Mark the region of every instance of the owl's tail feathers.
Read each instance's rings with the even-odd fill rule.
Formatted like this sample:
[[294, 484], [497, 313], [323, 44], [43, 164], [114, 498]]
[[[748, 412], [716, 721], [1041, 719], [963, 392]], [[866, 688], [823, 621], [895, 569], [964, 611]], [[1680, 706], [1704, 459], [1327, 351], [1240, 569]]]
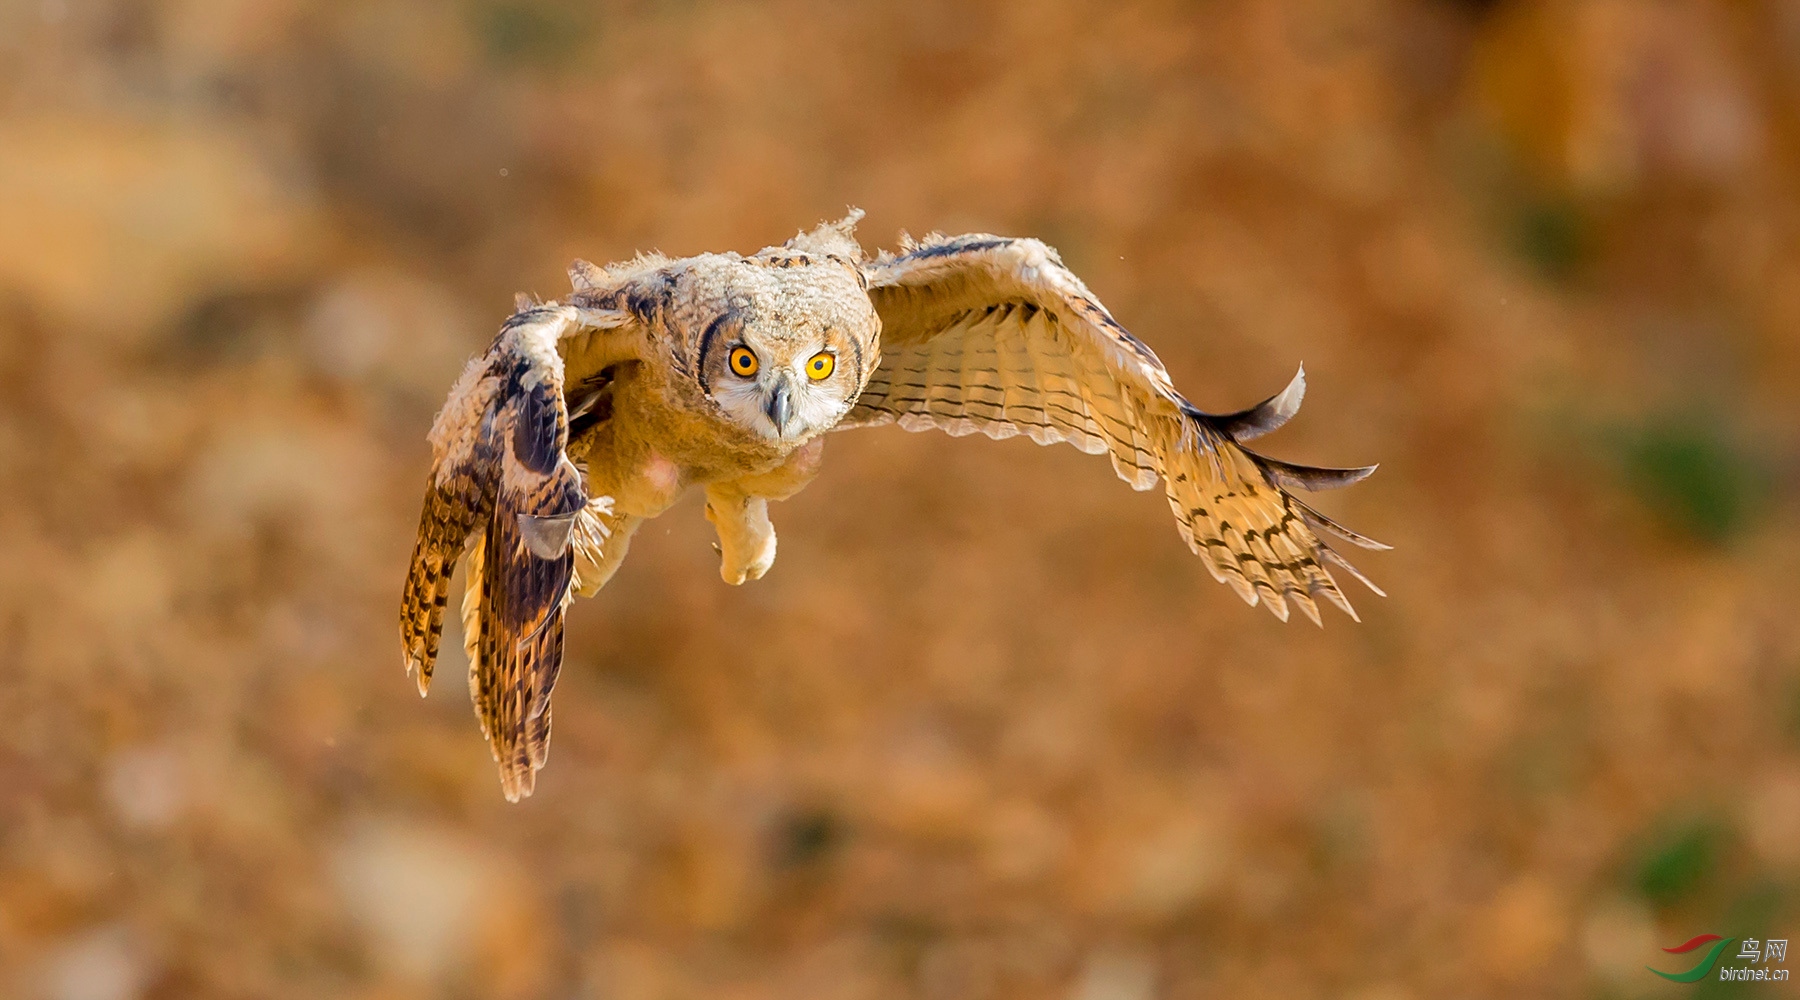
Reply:
[[1363, 548], [1384, 549], [1389, 547], [1341, 526], [1297, 498], [1291, 490], [1318, 491], [1346, 486], [1369, 476], [1376, 467], [1336, 469], [1301, 466], [1269, 458], [1242, 447], [1232, 428], [1257, 436], [1283, 424], [1298, 407], [1304, 388], [1303, 373], [1282, 393], [1243, 413], [1217, 417], [1191, 410], [1180, 417], [1187, 425], [1159, 455], [1169, 501], [1183, 539], [1205, 562], [1212, 575], [1253, 606], [1260, 603], [1285, 622], [1292, 604], [1316, 624], [1322, 624], [1315, 598], [1323, 597], [1357, 620], [1361, 620], [1331, 574], [1331, 565], [1344, 570], [1382, 597], [1386, 594], [1322, 539], [1324, 534]]

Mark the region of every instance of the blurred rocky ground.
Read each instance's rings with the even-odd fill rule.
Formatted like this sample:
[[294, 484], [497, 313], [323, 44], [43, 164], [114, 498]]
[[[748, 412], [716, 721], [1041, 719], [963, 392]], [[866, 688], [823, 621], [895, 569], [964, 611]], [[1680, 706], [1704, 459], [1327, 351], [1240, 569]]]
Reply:
[[[1391, 0], [1021, 4], [515, 0], [7, 0], [0, 27], [0, 996], [57, 1000], [216, 998], [1200, 998], [1679, 997], [1663, 947], [1705, 932], [1800, 939], [1800, 4], [1790, 0]], [[574, 610], [551, 764], [528, 803], [506, 805], [452, 660], [423, 704], [402, 671], [394, 623], [437, 401], [522, 290], [558, 295], [568, 259], [761, 247], [859, 204], [871, 250], [905, 229], [1041, 235], [1164, 357], [1189, 396], [1215, 411], [1247, 406], [1308, 365], [1309, 407], [1268, 449], [1290, 460], [1383, 467], [1325, 507], [1396, 548], [1360, 562], [1393, 595], [1316, 630], [1245, 608], [1184, 551], [1158, 495], [1133, 493], [1074, 450], [869, 430], [833, 438], [826, 475], [777, 512], [782, 560], [761, 584], [726, 589], [696, 501], [653, 524], [611, 589]]]

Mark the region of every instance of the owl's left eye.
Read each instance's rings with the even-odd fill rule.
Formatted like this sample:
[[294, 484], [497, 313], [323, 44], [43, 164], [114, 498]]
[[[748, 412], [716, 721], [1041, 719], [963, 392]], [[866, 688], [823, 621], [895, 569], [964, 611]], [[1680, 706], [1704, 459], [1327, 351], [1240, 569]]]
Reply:
[[833, 371], [835, 367], [835, 357], [827, 351], [816, 354], [807, 362], [806, 369], [809, 378], [816, 381], [828, 377]]
[[732, 350], [729, 356], [729, 365], [733, 372], [742, 377], [747, 378], [755, 374], [759, 367], [759, 361], [755, 353], [745, 346], [738, 346]]

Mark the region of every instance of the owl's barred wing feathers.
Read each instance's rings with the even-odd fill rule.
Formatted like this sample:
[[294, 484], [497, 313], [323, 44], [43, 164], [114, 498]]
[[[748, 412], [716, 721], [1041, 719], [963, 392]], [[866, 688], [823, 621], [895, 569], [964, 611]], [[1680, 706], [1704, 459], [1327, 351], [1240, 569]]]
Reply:
[[434, 459], [411, 568], [404, 591], [400, 624], [407, 666], [426, 693], [439, 647], [451, 573], [466, 548], [471, 557], [463, 611], [474, 705], [499, 767], [505, 795], [514, 801], [529, 794], [546, 757], [550, 726], [549, 699], [561, 661], [563, 623], [575, 558], [570, 539], [603, 528], [604, 501], [591, 503], [585, 498], [582, 474], [565, 454], [568, 431], [559, 340], [594, 324], [595, 315], [567, 306], [526, 304], [507, 322], [486, 353], [472, 361], [452, 390], [430, 433]]
[[1322, 469], [1291, 465], [1252, 452], [1241, 443], [1277, 429], [1298, 410], [1304, 391], [1303, 372], [1286, 389], [1250, 410], [1228, 415], [1205, 414], [1179, 394], [1155, 354], [1117, 322], [1047, 246], [1035, 240], [978, 235], [932, 238], [868, 265], [869, 293], [882, 319], [882, 361], [842, 427], [898, 423], [907, 430], [941, 429], [958, 436], [979, 431], [997, 439], [1023, 433], [1042, 445], [1065, 440], [1089, 454], [1109, 453], [1117, 475], [1141, 491], [1163, 482], [1182, 537], [1213, 573], [1252, 605], [1260, 602], [1285, 621], [1292, 604], [1318, 624], [1317, 596], [1357, 617], [1327, 567], [1335, 564], [1382, 593], [1318, 536], [1320, 531], [1365, 548], [1387, 548], [1336, 524], [1288, 492], [1341, 487], [1366, 477], [1374, 468]]

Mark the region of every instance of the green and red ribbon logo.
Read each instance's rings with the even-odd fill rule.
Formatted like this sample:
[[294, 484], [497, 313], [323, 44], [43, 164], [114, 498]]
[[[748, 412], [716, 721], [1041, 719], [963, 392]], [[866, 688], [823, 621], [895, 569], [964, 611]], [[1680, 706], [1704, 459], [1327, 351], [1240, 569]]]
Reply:
[[1681, 983], [1692, 983], [1704, 978], [1710, 973], [1722, 954], [1736, 938], [1724, 938], [1715, 934], [1701, 934], [1678, 946], [1661, 949], [1669, 954], [1688, 954], [1710, 943], [1711, 947], [1696, 965], [1682, 973], [1667, 973], [1647, 966], [1648, 970], [1665, 979]]

